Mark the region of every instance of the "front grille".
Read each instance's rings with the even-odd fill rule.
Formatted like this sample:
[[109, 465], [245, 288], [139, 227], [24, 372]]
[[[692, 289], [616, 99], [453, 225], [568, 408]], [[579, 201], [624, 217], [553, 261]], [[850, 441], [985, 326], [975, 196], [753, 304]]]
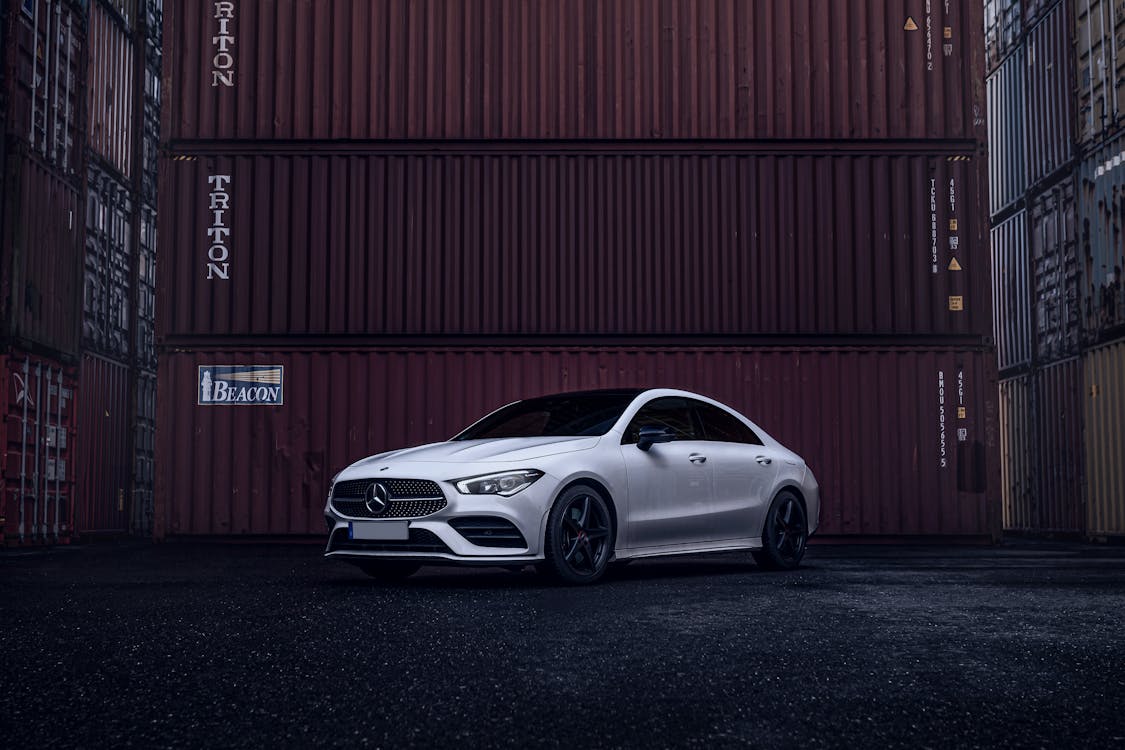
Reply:
[[[438, 484], [428, 480], [396, 479], [366, 479], [338, 482], [333, 488], [331, 506], [341, 515], [353, 518], [419, 518], [433, 514], [446, 507], [447, 502]], [[387, 488], [390, 500], [386, 509], [380, 514], [373, 513], [366, 507], [366, 494], [369, 487], [377, 481]]]
[[354, 540], [348, 538], [348, 529], [342, 526], [332, 534], [328, 552], [347, 551], [384, 552], [409, 552], [423, 554], [444, 553], [453, 554], [447, 545], [435, 534], [429, 530], [410, 528], [408, 540]]
[[511, 522], [503, 518], [482, 516], [452, 518], [449, 524], [471, 543], [479, 546], [513, 548], [526, 548], [527, 544], [519, 529]]

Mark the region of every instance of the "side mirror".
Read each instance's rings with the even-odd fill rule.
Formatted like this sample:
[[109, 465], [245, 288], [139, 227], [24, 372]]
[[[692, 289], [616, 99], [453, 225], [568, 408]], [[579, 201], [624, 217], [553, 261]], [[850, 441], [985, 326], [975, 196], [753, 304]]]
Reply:
[[641, 426], [638, 437], [637, 448], [646, 452], [651, 448], [653, 444], [671, 442], [675, 436], [673, 432], [665, 427], [651, 426]]

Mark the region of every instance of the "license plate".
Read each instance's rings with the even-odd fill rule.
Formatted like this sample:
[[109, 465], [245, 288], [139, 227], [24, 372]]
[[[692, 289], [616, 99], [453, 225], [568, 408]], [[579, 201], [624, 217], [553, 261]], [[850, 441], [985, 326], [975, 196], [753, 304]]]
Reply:
[[374, 522], [349, 522], [349, 539], [360, 540], [393, 540], [404, 541], [409, 539], [409, 526], [407, 521], [378, 521]]

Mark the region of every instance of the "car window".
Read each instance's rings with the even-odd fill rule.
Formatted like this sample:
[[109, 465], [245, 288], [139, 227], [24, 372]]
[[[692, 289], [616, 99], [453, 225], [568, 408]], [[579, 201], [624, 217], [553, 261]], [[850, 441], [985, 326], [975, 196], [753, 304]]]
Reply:
[[701, 421], [704, 433], [704, 440], [761, 445], [761, 440], [754, 431], [728, 412], [712, 405], [701, 402], [693, 402]]
[[459, 440], [530, 437], [581, 436], [603, 435], [611, 429], [638, 394], [631, 391], [604, 391], [600, 392], [583, 392], [540, 397], [517, 402], [502, 408], [484, 418], [452, 439]]
[[699, 433], [688, 400], [680, 397], [666, 397], [655, 399], [644, 406], [631, 421], [622, 440], [623, 444], [637, 444], [640, 428], [647, 426], [653, 426], [670, 429], [675, 436], [674, 440], [699, 440]]

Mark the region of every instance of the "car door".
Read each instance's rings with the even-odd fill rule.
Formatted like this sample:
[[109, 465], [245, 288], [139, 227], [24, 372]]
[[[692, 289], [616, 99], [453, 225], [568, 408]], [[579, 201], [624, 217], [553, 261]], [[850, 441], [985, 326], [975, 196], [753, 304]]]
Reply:
[[779, 453], [773, 449], [766, 447], [754, 431], [737, 417], [724, 409], [703, 402], [693, 401], [705, 440], [708, 463], [712, 464], [714, 501], [709, 519], [710, 541], [760, 536], [763, 522], [779, 467]]
[[[657, 547], [691, 543], [708, 536], [707, 520], [711, 512], [712, 496], [712, 469], [706, 455], [708, 444], [704, 442], [688, 399], [680, 397], [662, 397], [653, 400], [642, 407], [626, 429], [620, 446], [626, 470], [629, 498], [626, 524], [627, 544], [630, 548]], [[670, 430], [674, 436], [673, 441], [654, 444], [645, 452], [636, 447], [639, 431], [642, 426], [656, 426]]]

